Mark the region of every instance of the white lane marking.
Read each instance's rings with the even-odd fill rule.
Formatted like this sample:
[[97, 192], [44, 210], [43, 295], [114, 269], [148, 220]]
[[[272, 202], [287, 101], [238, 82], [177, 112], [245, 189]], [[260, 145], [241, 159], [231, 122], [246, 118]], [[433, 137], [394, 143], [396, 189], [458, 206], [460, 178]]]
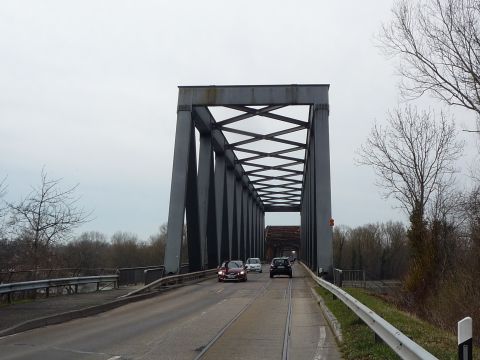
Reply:
[[222, 288], [218, 290], [215, 292], [219, 293], [223, 292], [224, 289]]
[[[46, 347], [47, 349], [51, 349], [78, 354], [95, 355], [110, 355], [110, 354], [99, 352], [84, 351], [82, 350], [72, 349], [56, 346], [52, 346], [50, 347]], [[35, 346], [37, 345], [32, 345]]]
[[326, 333], [325, 328], [324, 326], [320, 326], [319, 343], [318, 341], [317, 347], [313, 360], [320, 360], [325, 359], [324, 354], [322, 354], [324, 345], [326, 340]]
[[114, 356], [112, 357], [111, 357], [108, 359], [106, 360], [116, 360], [121, 359], [121, 356]]

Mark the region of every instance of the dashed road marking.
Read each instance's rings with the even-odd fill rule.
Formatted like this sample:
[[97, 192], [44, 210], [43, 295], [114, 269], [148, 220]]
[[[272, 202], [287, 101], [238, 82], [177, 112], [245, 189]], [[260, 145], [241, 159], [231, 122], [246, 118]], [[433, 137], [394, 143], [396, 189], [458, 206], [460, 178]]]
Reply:
[[314, 360], [321, 360], [325, 359], [324, 355], [322, 353], [324, 349], [323, 349], [326, 339], [326, 333], [325, 328], [324, 326], [320, 326], [319, 343], [318, 341], [316, 352], [315, 350]]

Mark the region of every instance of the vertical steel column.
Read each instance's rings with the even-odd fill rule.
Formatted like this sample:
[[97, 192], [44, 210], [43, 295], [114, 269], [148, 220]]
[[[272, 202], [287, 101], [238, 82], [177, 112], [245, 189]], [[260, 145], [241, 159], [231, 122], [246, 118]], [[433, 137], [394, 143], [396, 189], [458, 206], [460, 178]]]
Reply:
[[217, 230], [217, 220], [216, 205], [215, 182], [214, 168], [213, 153], [210, 160], [209, 172], [210, 170], [209, 181], [209, 201], [208, 210], [207, 233], [207, 250], [208, 268], [211, 269], [216, 267], [220, 265], [219, 260]]
[[195, 129], [193, 126], [190, 135], [190, 144], [187, 181], [186, 215], [187, 229], [187, 241], [189, 264], [189, 271], [197, 271], [201, 270], [203, 266], [201, 252], [201, 246], [199, 220], [198, 195], [197, 170], [196, 144], [195, 139]]
[[266, 247], [265, 240], [265, 213], [262, 209], [261, 220], [261, 241], [262, 245], [261, 249], [262, 259], [265, 259], [265, 245]]
[[234, 206], [233, 207], [233, 218], [232, 223], [233, 229], [232, 240], [232, 244], [230, 248], [231, 254], [231, 258], [234, 259], [239, 259], [239, 251], [238, 246], [239, 238], [237, 222], [238, 218], [237, 217], [237, 206], [236, 185], [236, 181], [234, 181], [232, 192], [233, 192], [233, 198], [234, 198], [233, 202]]
[[258, 248], [257, 250], [258, 242], [257, 238], [258, 234], [258, 218], [257, 213], [258, 209], [258, 205], [256, 200], [254, 200], [252, 210], [253, 214], [252, 215], [253, 219], [252, 223], [252, 235], [253, 233], [252, 240], [252, 244], [253, 242], [252, 249], [253, 249], [252, 254], [253, 257], [258, 257]]
[[251, 256], [251, 228], [252, 224], [251, 220], [252, 208], [252, 198], [250, 192], [248, 192], [247, 195], [247, 221], [246, 242], [246, 258], [252, 257]]
[[257, 257], [260, 257], [260, 245], [261, 241], [260, 226], [260, 221], [261, 211], [260, 204], [257, 203], [257, 217], [256, 236], [256, 242], [257, 244], [256, 249], [257, 253]]
[[255, 200], [252, 195], [250, 198], [251, 199], [250, 204], [250, 257], [253, 257], [254, 255], [254, 216]]
[[227, 207], [228, 231], [228, 237], [227, 241], [228, 247], [225, 252], [228, 254], [228, 258], [232, 259], [233, 234], [233, 227], [234, 207], [235, 181], [234, 168], [229, 166], [228, 165], [226, 176], [226, 185]]
[[243, 229], [242, 242], [242, 259], [244, 260], [248, 258], [247, 243], [248, 245], [248, 190], [245, 185], [243, 188], [242, 186], [242, 203], [243, 207], [242, 214]]
[[299, 260], [303, 260], [304, 239], [305, 233], [304, 228], [305, 230], [305, 223], [304, 225], [305, 220], [305, 216], [304, 207], [305, 203], [304, 198], [304, 191], [302, 191], [302, 194], [300, 208], [300, 245], [297, 257]]
[[242, 240], [243, 242], [242, 233], [242, 189], [241, 178], [237, 178], [235, 182], [236, 215], [236, 229], [235, 231], [237, 235], [236, 249], [236, 253], [235, 257], [239, 259], [243, 259], [242, 248]]
[[317, 268], [317, 255], [316, 251], [317, 247], [317, 225], [318, 219], [316, 211], [316, 206], [317, 198], [315, 197], [316, 191], [316, 180], [315, 173], [316, 175], [315, 158], [315, 147], [314, 140], [312, 140], [311, 149], [311, 155], [310, 159], [311, 163], [310, 172], [310, 217], [311, 224], [310, 245], [310, 263], [311, 269], [316, 272]]
[[310, 144], [308, 158], [307, 181], [307, 236], [306, 238], [307, 242], [306, 246], [307, 250], [307, 262], [308, 266], [312, 269], [312, 253], [313, 233], [313, 229], [314, 215], [312, 212], [312, 201], [313, 203], [312, 194], [312, 185], [313, 187], [312, 178], [312, 157], [313, 151], [311, 151], [312, 143], [311, 141]]
[[226, 178], [226, 163], [224, 154], [215, 153], [215, 189], [217, 232], [217, 241], [218, 245], [217, 250], [218, 258], [217, 262], [220, 263], [226, 259], [225, 248], [224, 242], [228, 241], [228, 237], [224, 235], [229, 232], [226, 225], [227, 218], [226, 213], [225, 182]]
[[309, 267], [308, 260], [308, 228], [309, 225], [308, 220], [308, 155], [308, 149], [306, 149], [306, 157], [304, 181], [303, 185], [302, 194], [302, 229], [303, 237], [302, 250], [301, 248], [302, 253], [301, 258], [304, 263]]
[[190, 153], [190, 139], [193, 128], [193, 124], [191, 116], [191, 108], [189, 109], [182, 109], [177, 112], [177, 119], [174, 152], [171, 188], [168, 220], [166, 245], [164, 262], [166, 274], [179, 272], [181, 259], [181, 246], [183, 229], [187, 187], [187, 181]]
[[316, 225], [316, 232], [317, 242], [316, 253], [317, 267], [322, 269], [332, 275], [333, 254], [332, 247], [332, 229], [329, 223], [331, 216], [331, 195], [330, 172], [329, 137], [328, 105], [314, 105], [313, 127], [315, 147], [315, 199]]
[[[215, 220], [215, 215], [212, 220], [211, 215], [210, 207], [215, 208], [214, 200], [212, 202], [212, 194], [214, 199], [213, 173], [213, 148], [210, 134], [200, 134], [199, 160], [198, 177], [199, 201], [199, 210], [200, 232], [201, 255], [202, 265], [203, 267], [207, 266], [210, 261], [207, 251], [210, 251], [210, 240], [207, 245], [207, 239], [209, 239], [212, 234], [208, 234], [208, 227], [210, 222]], [[214, 238], [214, 245], [216, 248], [216, 235]], [[215, 256], [215, 261], [217, 260]]]
[[262, 233], [262, 216], [263, 212], [261, 207], [259, 205], [258, 218], [258, 230], [257, 228], [258, 236], [258, 257], [261, 258], [262, 258], [263, 254], [262, 253], [263, 242]]

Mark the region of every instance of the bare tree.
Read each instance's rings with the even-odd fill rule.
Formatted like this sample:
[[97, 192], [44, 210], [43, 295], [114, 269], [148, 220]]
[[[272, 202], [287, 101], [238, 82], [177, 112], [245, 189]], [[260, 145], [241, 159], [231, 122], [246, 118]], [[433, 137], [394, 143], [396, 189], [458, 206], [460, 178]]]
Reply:
[[42, 169], [40, 187], [33, 187], [31, 192], [24, 198], [17, 203], [7, 203], [11, 214], [11, 219], [10, 223], [17, 235], [27, 241], [29, 245], [33, 268], [37, 270], [40, 260], [41, 254], [45, 255], [48, 251], [50, 246], [55, 243], [67, 239], [74, 229], [87, 221], [90, 214], [86, 214], [84, 210], [78, 206], [78, 198], [75, 194], [78, 185], [65, 189], [60, 188], [61, 179], [48, 179], [45, 169]]
[[62, 248], [63, 259], [65, 263], [65, 267], [75, 267], [79, 268], [90, 269], [110, 267], [108, 262], [111, 249], [111, 245], [108, 243], [105, 235], [96, 231], [90, 231], [88, 232], [84, 232]]
[[388, 114], [388, 125], [384, 127], [375, 124], [367, 141], [361, 148], [359, 152], [360, 157], [357, 162], [364, 165], [372, 166], [378, 178], [377, 184], [385, 190], [384, 196], [396, 198], [410, 216], [416, 209], [423, 220], [426, 206], [437, 191], [442, 190], [453, 180], [451, 175], [455, 172], [454, 163], [462, 153], [463, 143], [456, 140], [456, 132], [453, 122], [448, 120], [444, 114], [440, 114], [440, 120], [436, 121], [434, 113], [427, 111], [419, 112], [416, 108], [407, 107], [403, 109], [397, 109]]
[[137, 235], [132, 233], [127, 232], [117, 231], [112, 235], [111, 240], [111, 253], [112, 263], [114, 267], [124, 267], [145, 266], [144, 260], [141, 253], [140, 248], [141, 245]]
[[7, 187], [5, 183], [6, 181], [6, 176], [4, 179], [0, 180], [0, 240], [5, 240], [4, 237], [5, 218], [6, 216], [6, 207], [3, 198], [6, 193], [6, 191]]
[[359, 163], [372, 166], [377, 174], [379, 186], [383, 187], [386, 197], [395, 197], [410, 216], [410, 227], [407, 233], [411, 258], [411, 264], [406, 281], [406, 287], [414, 296], [417, 302], [423, 302], [427, 294], [428, 287], [437, 272], [438, 238], [429, 234], [426, 210], [439, 208], [433, 204], [453, 183], [454, 163], [462, 153], [463, 143], [457, 141], [454, 124], [441, 113], [439, 121], [435, 121], [435, 114], [431, 112], [418, 112], [415, 108], [407, 107], [403, 110], [396, 110], [388, 114], [388, 126], [384, 127], [375, 124], [365, 145], [361, 147]]
[[393, 20], [388, 24], [383, 25], [379, 39], [382, 47], [388, 56], [398, 56], [400, 60], [398, 70], [402, 77], [401, 90], [404, 97], [413, 98], [429, 93], [450, 105], [458, 105], [476, 112], [480, 120], [480, 0], [399, 0], [393, 10]]

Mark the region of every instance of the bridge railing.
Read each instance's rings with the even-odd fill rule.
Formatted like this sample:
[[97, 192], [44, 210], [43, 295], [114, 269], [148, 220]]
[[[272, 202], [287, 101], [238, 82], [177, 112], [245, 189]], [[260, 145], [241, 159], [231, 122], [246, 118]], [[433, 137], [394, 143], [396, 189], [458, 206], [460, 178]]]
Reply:
[[114, 287], [117, 287], [118, 275], [103, 275], [101, 276], [96, 276], [76, 277], [52, 279], [40, 280], [33, 281], [2, 284], [0, 286], [0, 295], [6, 296], [9, 303], [12, 301], [12, 295], [16, 292], [23, 292], [30, 291], [45, 290], [46, 297], [48, 297], [50, 292], [50, 288], [55, 287], [73, 287], [75, 293], [78, 292], [78, 285], [97, 283], [97, 291], [100, 287], [100, 283], [110, 283], [114, 284]]
[[429, 360], [438, 359], [431, 354], [377, 314], [345, 291], [333, 284], [317, 276], [306, 266], [302, 264], [316, 283], [333, 294], [337, 298], [339, 299], [352, 311], [402, 359]]
[[43, 280], [53, 278], [79, 277], [82, 276], [95, 276], [115, 274], [117, 270], [116, 268], [48, 268], [44, 269], [39, 269], [35, 270], [31, 269], [21, 270], [0, 270], [0, 284], [17, 282], [21, 282], [39, 280]]
[[157, 290], [163, 287], [177, 284], [181, 284], [185, 282], [201, 279], [210, 276], [217, 274], [218, 269], [210, 269], [196, 272], [167, 276], [154, 281], [150, 283], [139, 289], [133, 291], [121, 297], [126, 297], [140, 294]]
[[[118, 285], [147, 284], [159, 278], [164, 276], [164, 265], [153, 265], [151, 266], [112, 268], [60, 268], [15, 270], [0, 270], [0, 284], [14, 283], [41, 280], [76, 277], [111, 275], [119, 274]], [[180, 273], [189, 273], [189, 263], [183, 263], [180, 267]]]
[[[163, 265], [155, 265], [153, 266], [131, 267], [120, 268], [116, 271], [119, 275], [119, 285], [127, 285], [143, 283], [145, 285], [164, 276], [164, 269], [165, 269]], [[183, 263], [180, 267], [180, 274], [188, 273], [189, 269], [189, 263]]]

